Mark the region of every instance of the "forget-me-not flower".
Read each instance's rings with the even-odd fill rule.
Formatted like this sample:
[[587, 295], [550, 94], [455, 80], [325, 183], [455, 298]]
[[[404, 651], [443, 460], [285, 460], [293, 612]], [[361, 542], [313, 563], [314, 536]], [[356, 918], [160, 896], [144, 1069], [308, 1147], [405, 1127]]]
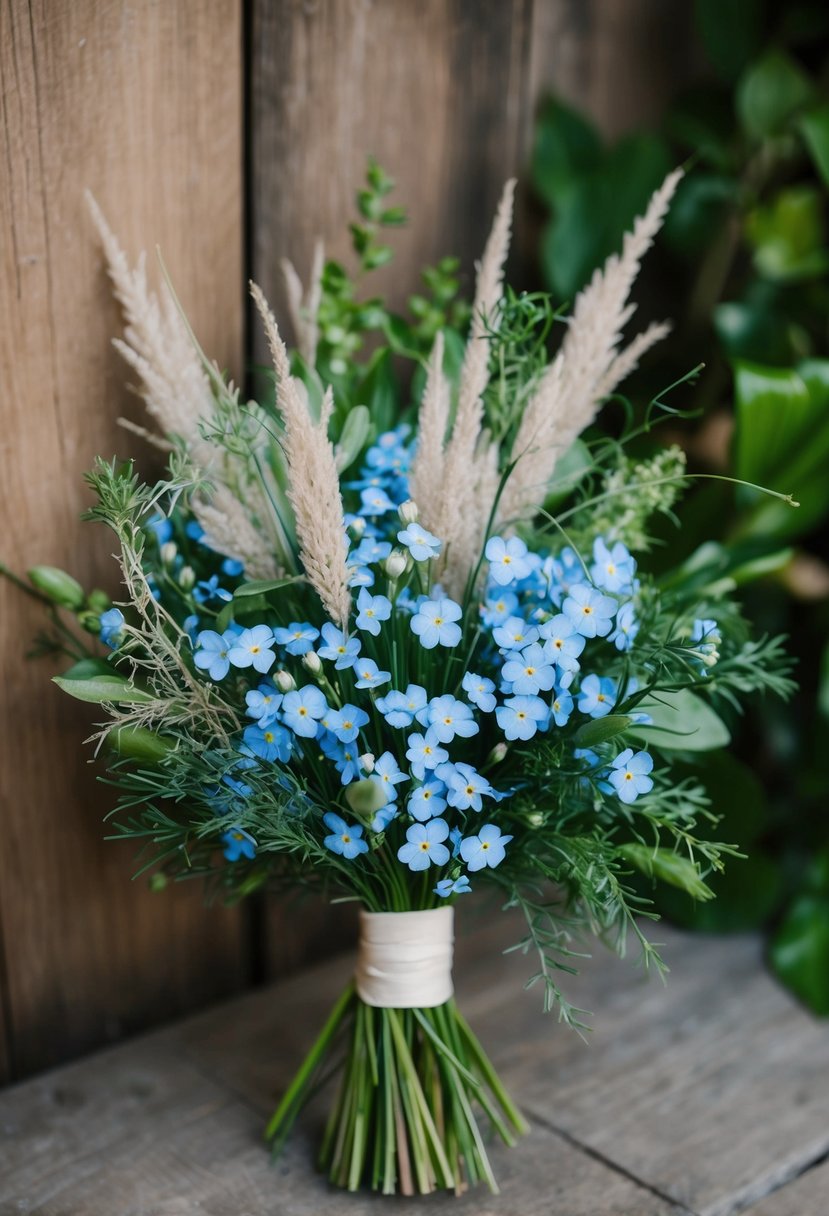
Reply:
[[277, 712], [282, 701], [282, 694], [269, 682], [264, 682], [255, 690], [251, 690], [246, 693], [247, 716], [257, 720], [259, 726], [263, 728], [275, 720]]
[[590, 572], [594, 583], [605, 590], [616, 593], [626, 591], [632, 587], [636, 566], [634, 559], [622, 542], [616, 542], [610, 549], [600, 536], [594, 540], [593, 551], [594, 561]]
[[253, 754], [267, 761], [278, 760], [283, 763], [287, 762], [291, 753], [291, 737], [288, 731], [282, 726], [274, 722], [264, 727], [260, 725], [248, 725], [243, 732], [244, 743]]
[[277, 627], [274, 631], [274, 636], [277, 643], [285, 647], [288, 654], [295, 656], [302, 656], [312, 649], [314, 642], [319, 638], [319, 632], [311, 623], [292, 622], [286, 627]]
[[396, 534], [398, 541], [407, 548], [415, 561], [425, 561], [438, 556], [441, 550], [442, 542], [418, 523], [414, 522]]
[[234, 862], [242, 858], [252, 860], [256, 854], [256, 842], [254, 838], [240, 827], [235, 825], [223, 833], [221, 838], [224, 845], [224, 856], [227, 861]]
[[415, 733], [409, 736], [407, 740], [408, 746], [406, 757], [409, 761], [412, 775], [417, 779], [423, 781], [427, 770], [434, 770], [438, 765], [448, 761], [448, 752], [441, 746], [433, 727], [429, 727], [425, 734]]
[[349, 561], [361, 566], [381, 562], [391, 554], [392, 546], [390, 542], [381, 540], [373, 536], [364, 536], [358, 545], [349, 556]]
[[478, 733], [479, 728], [469, 705], [456, 699], [450, 693], [430, 700], [427, 713], [428, 724], [433, 727], [437, 737], [441, 743], [449, 743], [456, 735], [467, 739]]
[[586, 584], [579, 584], [571, 587], [569, 596], [565, 599], [562, 607], [563, 613], [580, 633], [587, 638], [604, 637], [610, 632], [617, 606], [616, 601]]
[[307, 685], [302, 688], [292, 691], [284, 695], [282, 707], [283, 722], [299, 737], [313, 738], [317, 735], [319, 722], [327, 713], [328, 707], [323, 693], [315, 685]]
[[614, 787], [621, 801], [628, 804], [634, 802], [639, 795], [648, 793], [653, 787], [653, 780], [649, 775], [653, 768], [653, 759], [647, 751], [634, 752], [631, 748], [627, 748], [613, 761], [609, 775], [610, 784]]
[[368, 722], [370, 718], [365, 711], [355, 705], [348, 703], [338, 710], [331, 711], [326, 714], [325, 725], [336, 737], [342, 743], [349, 743], [355, 741], [360, 731]]
[[352, 860], [360, 854], [368, 851], [368, 844], [363, 838], [363, 827], [359, 825], [348, 825], [345, 820], [333, 812], [327, 812], [323, 818], [323, 822], [330, 830], [330, 834], [324, 838], [324, 845], [332, 852], [342, 856], [348, 860]]
[[102, 642], [110, 648], [117, 649], [122, 639], [122, 628], [125, 623], [125, 619], [120, 609], [113, 607], [100, 614], [99, 621], [100, 637]]
[[526, 544], [519, 537], [511, 537], [505, 541], [502, 537], [494, 536], [488, 540], [485, 550], [485, 556], [489, 562], [490, 578], [500, 586], [505, 586], [526, 578], [531, 572], [532, 568]]
[[443, 842], [449, 835], [449, 828], [445, 820], [437, 818], [425, 823], [415, 823], [408, 828], [406, 835], [407, 842], [398, 849], [397, 858], [415, 872], [428, 869], [432, 864], [439, 866], [449, 861], [450, 852]]
[[578, 709], [593, 718], [599, 718], [609, 714], [615, 705], [616, 697], [616, 687], [614, 681], [607, 677], [600, 677], [594, 673], [584, 677], [581, 682], [578, 701]]
[[504, 835], [495, 824], [483, 824], [476, 835], [464, 838], [460, 846], [460, 855], [470, 871], [475, 872], [487, 867], [494, 868], [505, 858], [505, 846], [513, 839], [512, 835]]
[[197, 582], [193, 590], [193, 597], [197, 603], [205, 604], [214, 599], [227, 603], [233, 599], [233, 594], [219, 585], [219, 575], [213, 574], [210, 579]]
[[321, 629], [323, 643], [317, 653], [321, 659], [333, 661], [336, 669], [342, 670], [353, 666], [356, 659], [360, 652], [360, 642], [357, 637], [347, 638], [344, 632], [328, 621]]
[[513, 592], [503, 591], [499, 596], [485, 600], [482, 611], [482, 619], [485, 626], [491, 628], [503, 623], [516, 613], [518, 606], [518, 598]]
[[420, 640], [421, 645], [426, 649], [432, 649], [439, 645], [451, 648], [458, 645], [462, 636], [462, 629], [456, 622], [462, 618], [462, 609], [456, 602], [448, 598], [442, 598], [438, 600], [427, 600], [420, 604], [410, 623], [412, 631]]
[[534, 695], [541, 691], [550, 691], [555, 681], [555, 669], [545, 654], [544, 648], [537, 643], [533, 643], [520, 652], [513, 652], [508, 655], [501, 672], [503, 679], [512, 686], [512, 692], [517, 695]]
[[552, 715], [555, 722], [560, 727], [566, 725], [572, 713], [574, 704], [572, 695], [567, 690], [563, 689], [554, 694], [551, 709]]
[[397, 762], [393, 755], [387, 751], [382, 754], [376, 761], [370, 778], [383, 789], [388, 801], [395, 801], [396, 797], [395, 785], [408, 780], [407, 775], [401, 771]]
[[229, 670], [230, 662], [229, 654], [231, 648], [236, 642], [238, 636], [235, 631], [227, 630], [222, 634], [212, 630], [205, 630], [200, 632], [196, 640], [196, 649], [194, 653], [194, 663], [199, 670], [206, 671], [211, 679], [218, 681], [224, 678]]
[[613, 643], [618, 651], [625, 651], [630, 649], [639, 630], [639, 624], [635, 617], [633, 603], [627, 602], [620, 607], [616, 616], [615, 627], [608, 640]]
[[539, 631], [534, 625], [529, 625], [520, 616], [511, 616], [502, 623], [494, 628], [492, 634], [494, 641], [502, 651], [510, 652], [514, 650], [518, 650], [537, 641], [539, 636]]
[[432, 892], [443, 898], [447, 898], [454, 894], [459, 894], [468, 893], [472, 890], [468, 876], [464, 874], [453, 880], [449, 878], [438, 881]]
[[276, 661], [276, 656], [272, 648], [275, 643], [274, 635], [267, 625], [259, 625], [249, 629], [244, 629], [235, 639], [228, 652], [228, 657], [231, 664], [238, 668], [246, 668], [251, 666], [259, 673], [266, 674]]
[[380, 634], [380, 622], [388, 620], [391, 614], [392, 605], [389, 599], [385, 595], [372, 596], [366, 588], [362, 588], [359, 593], [357, 604], [358, 614], [356, 620], [356, 627], [375, 636]]
[[361, 491], [361, 513], [370, 516], [378, 516], [396, 510], [395, 505], [384, 490], [380, 486], [366, 488]]
[[465, 763], [457, 763], [453, 765], [442, 765], [439, 774], [447, 786], [447, 800], [450, 805], [460, 810], [471, 809], [477, 811], [482, 810], [482, 796], [489, 795], [493, 792], [490, 783], [470, 765]]
[[410, 795], [407, 804], [407, 809], [413, 818], [423, 822], [442, 813], [446, 809], [445, 789], [444, 782], [437, 780], [429, 780], [417, 787]]
[[423, 687], [409, 683], [405, 693], [393, 690], [377, 700], [376, 705], [388, 724], [395, 728], [404, 728], [410, 726], [415, 717], [422, 725], [426, 725], [427, 707], [427, 693]]
[[495, 686], [494, 681], [471, 672], [467, 672], [463, 677], [462, 686], [470, 701], [483, 712], [492, 712], [496, 707]]
[[508, 699], [496, 709], [496, 719], [507, 740], [527, 740], [533, 737], [539, 729], [545, 730], [548, 724], [550, 712], [549, 708], [541, 698], [534, 696], [515, 696]]
[[539, 634], [544, 641], [547, 652], [562, 673], [574, 673], [580, 669], [578, 660], [586, 645], [586, 639], [566, 615], [559, 613], [539, 627]]
[[361, 657], [355, 662], [354, 672], [357, 677], [355, 684], [356, 688], [374, 688], [390, 680], [390, 673], [379, 669], [377, 665], [373, 660]]

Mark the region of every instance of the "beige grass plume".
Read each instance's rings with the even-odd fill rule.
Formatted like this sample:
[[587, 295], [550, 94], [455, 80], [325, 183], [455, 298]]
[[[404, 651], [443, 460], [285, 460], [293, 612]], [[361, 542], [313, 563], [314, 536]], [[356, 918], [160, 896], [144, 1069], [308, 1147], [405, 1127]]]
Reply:
[[326, 391], [318, 424], [314, 422], [291, 374], [288, 354], [264, 295], [257, 285], [251, 283], [251, 293], [262, 319], [268, 339], [277, 379], [277, 403], [284, 425], [283, 447], [288, 468], [289, 481], [287, 495], [294, 512], [301, 560], [307, 576], [332, 621], [342, 628], [346, 626], [351, 606], [351, 597], [346, 559], [345, 521], [334, 450], [328, 436], [328, 426], [333, 406], [331, 390]]
[[537, 389], [527, 405], [511, 452], [516, 464], [503, 492], [497, 513], [502, 525], [540, 505], [558, 460], [583, 430], [592, 423], [601, 403], [635, 367], [643, 354], [670, 330], [666, 323], [653, 324], [633, 339], [625, 349], [619, 350], [623, 330], [636, 308], [627, 299], [643, 258], [658, 232], [683, 172], [679, 169], [672, 172], [651, 199], [643, 216], [637, 218], [631, 231], [625, 235], [621, 253], [611, 256], [577, 297], [560, 352], [540, 378]]
[[324, 266], [324, 245], [320, 239], [315, 244], [308, 289], [304, 291], [300, 277], [292, 262], [286, 257], [281, 260], [281, 266], [290, 316], [299, 351], [305, 363], [312, 368], [315, 364], [319, 336], [318, 315], [322, 294], [322, 277]]

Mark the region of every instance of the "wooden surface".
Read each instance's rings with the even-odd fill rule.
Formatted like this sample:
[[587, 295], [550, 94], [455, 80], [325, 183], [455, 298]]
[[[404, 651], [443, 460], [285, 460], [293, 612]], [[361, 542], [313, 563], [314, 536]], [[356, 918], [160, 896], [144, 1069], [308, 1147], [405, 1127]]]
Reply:
[[[694, 1216], [824, 1216], [829, 1209], [828, 1166], [819, 1164], [829, 1150], [829, 1026], [812, 1019], [767, 977], [753, 938], [711, 939], [661, 932], [673, 973], [667, 986], [646, 977], [631, 963], [596, 957], [570, 986], [573, 995], [596, 1014], [589, 1045], [539, 1012], [539, 994], [521, 992], [527, 960], [498, 953], [517, 931], [502, 917], [489, 929], [467, 914], [460, 933], [459, 1000], [533, 1127], [515, 1150], [493, 1149], [502, 1194], [497, 1199], [478, 1189], [459, 1200], [435, 1196], [416, 1205], [425, 1213], [485, 1216]], [[6, 1142], [0, 1165], [0, 1213], [37, 1212], [39, 1216], [176, 1216], [198, 1212], [216, 1216], [309, 1216], [313, 1213], [378, 1213], [415, 1209], [412, 1201], [347, 1196], [329, 1189], [313, 1171], [312, 1155], [323, 1112], [321, 1104], [307, 1112], [284, 1158], [273, 1167], [260, 1141], [262, 1124], [351, 970], [347, 956], [173, 1026], [29, 1082], [0, 1095], [0, 1122]]]
[[[203, 0], [151, 3], [146, 0], [75, 0], [65, 3], [0, 0], [0, 375], [3, 425], [0, 429], [0, 558], [17, 571], [39, 562], [65, 566], [84, 582], [115, 588], [110, 538], [77, 519], [88, 498], [81, 478], [96, 454], [134, 453], [146, 460], [148, 449], [115, 425], [119, 413], [140, 414], [125, 388], [126, 370], [109, 343], [120, 324], [82, 194], [87, 186], [96, 195], [131, 256], [160, 243], [186, 309], [207, 349], [238, 374], [242, 364], [242, 97], [240, 4]], [[30, 602], [0, 579], [0, 813], [4, 838], [0, 850], [0, 1022], [5, 1021], [6, 1074], [20, 1075], [234, 990], [245, 980], [247, 943], [240, 914], [205, 909], [195, 888], [153, 897], [142, 883], [130, 884], [132, 850], [103, 842], [102, 814], [112, 798], [95, 786], [90, 749], [81, 749], [93, 718], [50, 684], [51, 662], [28, 663], [23, 656], [40, 621]]]

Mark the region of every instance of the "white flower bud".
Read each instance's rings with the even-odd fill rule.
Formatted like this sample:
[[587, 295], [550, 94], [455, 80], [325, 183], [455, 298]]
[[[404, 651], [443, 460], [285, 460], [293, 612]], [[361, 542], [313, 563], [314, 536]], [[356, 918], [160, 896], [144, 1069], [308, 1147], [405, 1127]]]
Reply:
[[502, 762], [506, 756], [508, 748], [506, 743], [502, 741], [496, 744], [492, 749], [488, 758], [490, 763], [494, 764]]
[[309, 650], [302, 658], [303, 665], [311, 674], [318, 675], [322, 670], [322, 662], [317, 654], [313, 650]]
[[374, 754], [367, 752], [359, 757], [359, 763], [364, 773], [369, 774], [373, 772], [375, 765], [375, 758]]
[[188, 591], [192, 589], [196, 581], [196, 576], [195, 572], [191, 566], [187, 565], [180, 570], [178, 577], [178, 584], [184, 591]]
[[385, 560], [383, 564], [383, 568], [386, 574], [390, 579], [395, 580], [399, 578], [404, 574], [408, 567], [409, 563], [408, 555], [403, 550], [395, 549]]
[[530, 827], [537, 828], [541, 827], [544, 821], [543, 813], [539, 812], [531, 812], [527, 817], [527, 822]]
[[288, 672], [284, 670], [277, 671], [273, 678], [274, 683], [281, 693], [288, 693], [296, 689], [296, 683], [292, 675]]
[[719, 652], [715, 649], [712, 649], [712, 651], [702, 656], [703, 665], [708, 668], [713, 668], [719, 660], [720, 656]]
[[161, 547], [160, 552], [161, 560], [165, 566], [171, 566], [174, 562], [178, 553], [178, 549], [175, 542], [166, 542]]
[[349, 526], [349, 530], [354, 539], [358, 540], [364, 535], [366, 524], [365, 518], [358, 516], [352, 520]]
[[417, 504], [412, 500], [407, 500], [398, 507], [398, 512], [401, 522], [405, 524], [411, 524], [417, 522], [419, 514]]

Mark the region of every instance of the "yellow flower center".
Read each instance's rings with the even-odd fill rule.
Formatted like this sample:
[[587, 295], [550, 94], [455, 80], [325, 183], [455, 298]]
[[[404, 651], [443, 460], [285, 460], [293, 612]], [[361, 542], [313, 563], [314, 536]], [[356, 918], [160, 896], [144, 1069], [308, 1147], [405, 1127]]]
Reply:
[[421, 851], [427, 852], [430, 847], [429, 841], [423, 841], [420, 845]]
[[250, 647], [250, 654], [258, 654], [261, 649], [258, 645], [254, 645]]

